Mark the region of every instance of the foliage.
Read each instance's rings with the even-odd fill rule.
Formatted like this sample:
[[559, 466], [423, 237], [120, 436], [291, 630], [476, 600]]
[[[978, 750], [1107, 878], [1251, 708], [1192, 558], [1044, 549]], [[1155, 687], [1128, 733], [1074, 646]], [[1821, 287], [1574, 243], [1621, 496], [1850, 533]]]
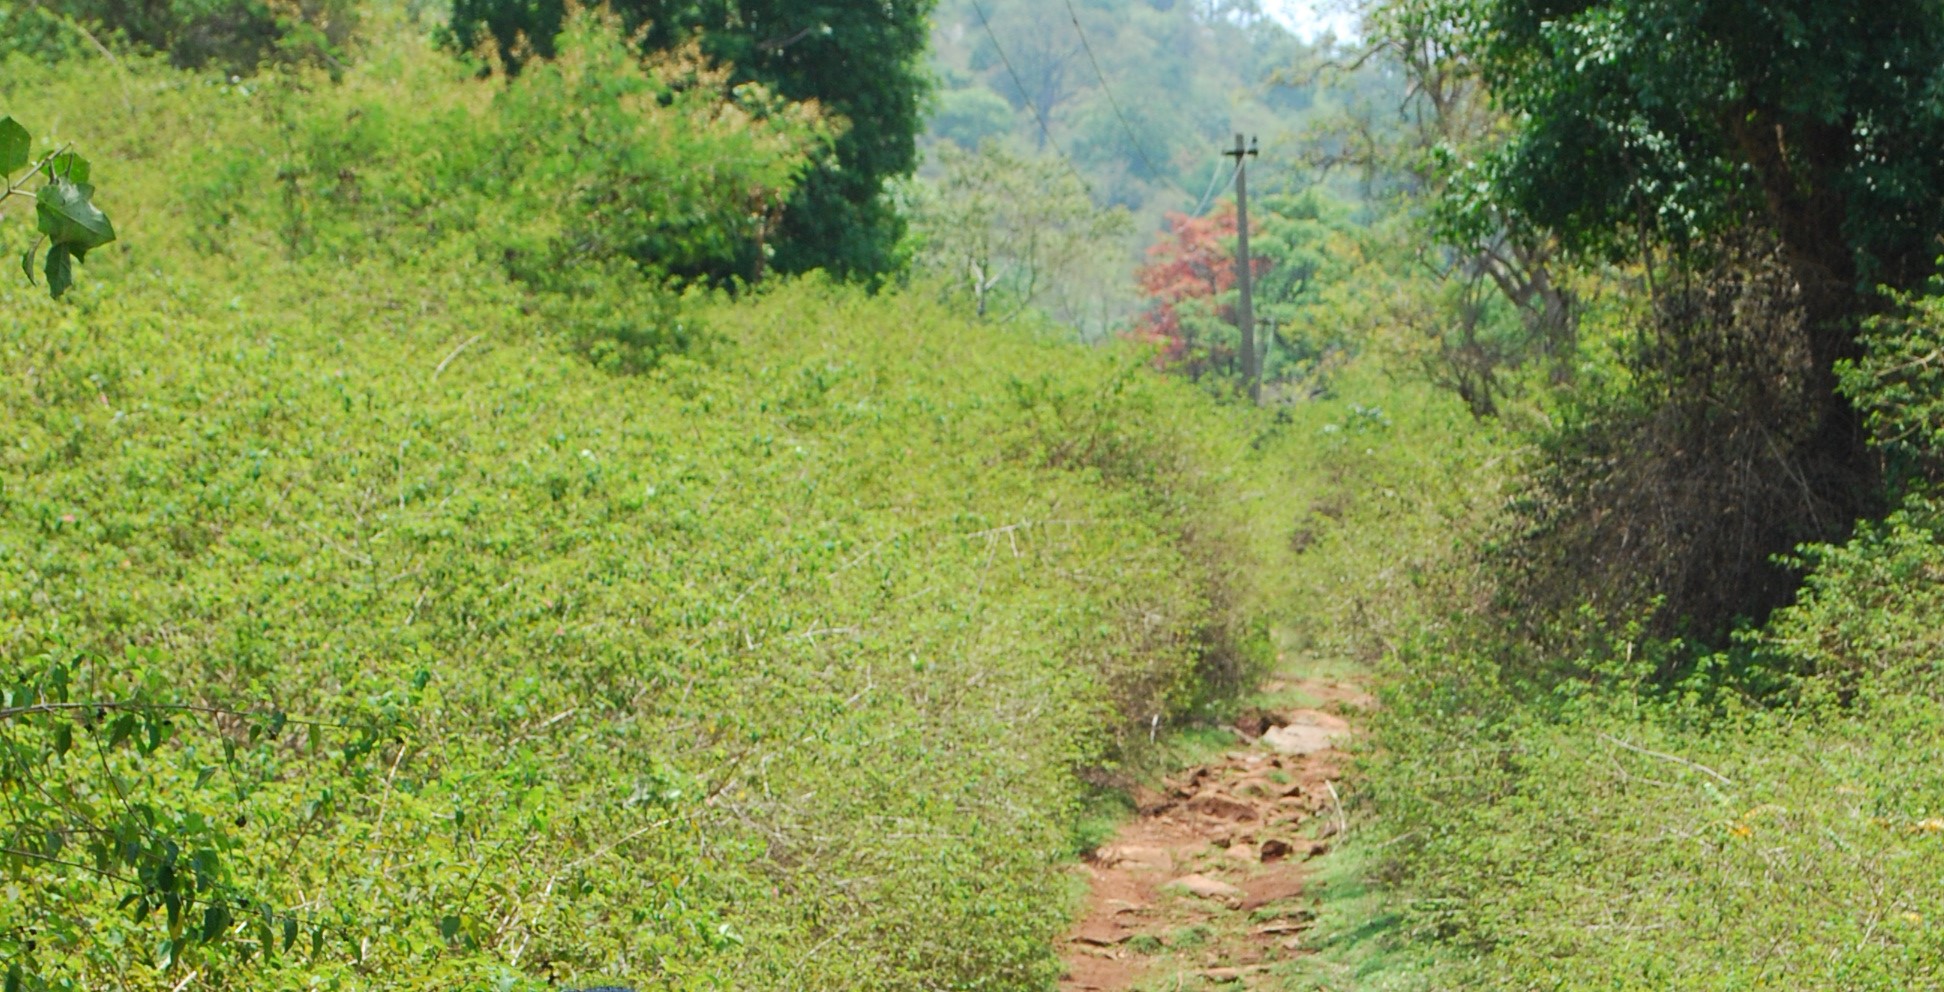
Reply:
[[1402, 290], [1378, 304], [1390, 326], [1383, 334], [1433, 381], [1456, 392], [1478, 417], [1513, 415], [1570, 385], [1579, 372], [1581, 326], [1602, 280], [1574, 270], [1560, 255], [1556, 239], [1478, 192], [1485, 164], [1516, 131], [1515, 123], [1485, 87], [1477, 52], [1482, 40], [1479, 5], [1468, 0], [1386, 0], [1365, 10], [1364, 73], [1401, 75], [1410, 87], [1400, 99], [1353, 105], [1314, 123], [1306, 139], [1310, 157], [1322, 169], [1355, 169], [1391, 215], [1371, 226], [1389, 260], [1381, 271]]
[[1446, 964], [1420, 987], [1605, 989], [1622, 988], [1746, 989], [1780, 984], [1805, 988], [1897, 989], [1934, 986], [1940, 977], [1939, 906], [1925, 880], [1944, 867], [1937, 805], [1938, 732], [1944, 716], [1932, 698], [1886, 697], [1844, 714], [1794, 714], [1644, 701], [1636, 695], [1652, 661], [1609, 667], [1614, 683], [1541, 701], [1479, 656], [1428, 644], [1409, 660], [1421, 672], [1396, 686], [1379, 718], [1384, 748], [1365, 795], [1383, 813], [1390, 877], [1403, 887], [1398, 934], [1442, 945]]
[[[784, 100], [815, 103], [848, 125], [794, 191], [771, 241], [776, 269], [789, 274], [822, 268], [840, 276], [878, 277], [892, 271], [902, 223], [883, 196], [885, 182], [912, 172], [928, 79], [922, 64], [931, 0], [763, 0], [755, 3], [720, 0], [623, 0], [608, 5], [646, 52], [673, 51], [693, 41], [710, 61], [730, 67], [734, 84], [755, 83]], [[454, 45], [465, 51], [488, 49], [507, 69], [518, 70], [532, 57], [551, 58], [569, 7], [563, 0], [460, 0], [453, 5], [449, 32]]]
[[1447, 292], [1409, 294], [1399, 316], [1424, 328], [1426, 365], [1483, 416], [1518, 396], [1518, 368], [1542, 366], [1540, 453], [1510, 540], [1515, 612], [1551, 614], [1538, 627], [1569, 619], [1582, 602], [1599, 602], [1612, 619], [1650, 612], [1655, 632], [1721, 642], [1739, 619], [1758, 619], [1790, 598], [1796, 578], [1772, 561], [1804, 542], [1841, 541], [1855, 521], [1883, 510], [1877, 457], [1865, 448], [1858, 413], [1838, 390], [1836, 366], [1859, 356], [1862, 324], [1881, 307], [1874, 284], [1912, 290], [1929, 274], [1939, 179], [1931, 149], [1944, 139], [1935, 101], [1919, 95], [1944, 41], [1944, 22], [1926, 4], [1852, 5], [1632, 0], [1394, 0], [1372, 8], [1373, 57], [1394, 59], [1415, 86], [1403, 125], [1359, 131], [1361, 156], [1397, 173], [1439, 246], [1421, 254]]
[[[1064, 905], [1054, 861], [1068, 854], [1085, 787], [1160, 719], [1194, 716], [1215, 687], [1245, 683], [1263, 658], [1246, 521], [1225, 497], [1246, 449], [1194, 392], [1146, 373], [1138, 359], [963, 320], [915, 295], [880, 298], [804, 280], [734, 304], [696, 289], [679, 298], [640, 278], [631, 237], [593, 254], [579, 246], [637, 222], [595, 191], [670, 198], [668, 210], [732, 217], [748, 206], [688, 171], [695, 155], [760, 176], [785, 174], [799, 138], [722, 95], [684, 97], [589, 23], [550, 68], [533, 67], [508, 88], [464, 77], [396, 31], [338, 85], [305, 73], [230, 83], [133, 62], [128, 106], [98, 101], [110, 64], [12, 71], [0, 96], [37, 117], [85, 104], [73, 134], [117, 180], [118, 215], [140, 219], [141, 250], [100, 255], [66, 307], [11, 288], [0, 333], [0, 612], [0, 826], [10, 898], [0, 902], [0, 954], [23, 988], [538, 988], [610, 976], [664, 988], [1018, 988], [1051, 983]], [[564, 197], [574, 127], [615, 124], [637, 118]], [[675, 257], [718, 258], [699, 221], [669, 236]]]
[[[1238, 214], [1231, 200], [1209, 216], [1198, 218], [1172, 212], [1168, 217], [1168, 232], [1148, 249], [1149, 262], [1137, 272], [1137, 281], [1151, 302], [1142, 323], [1133, 330], [1131, 336], [1159, 347], [1159, 361], [1196, 381], [1220, 368], [1230, 379], [1241, 375], [1239, 334], [1222, 335], [1216, 328], [1222, 324], [1232, 328], [1238, 319], [1233, 300], [1217, 303], [1217, 297], [1235, 292], [1237, 282], [1235, 248], [1223, 244], [1224, 236], [1232, 243], [1238, 229]], [[1265, 268], [1267, 259], [1251, 261], [1257, 270]]]
[[1529, 630], [1571, 620], [1583, 603], [1597, 604], [1609, 618], [1651, 612], [1653, 632], [1721, 644], [1736, 624], [1759, 619], [1791, 598], [1800, 576], [1772, 556], [1846, 532], [1856, 515], [1848, 470], [1820, 452], [1815, 440], [1826, 422], [1792, 276], [1774, 247], [1758, 244], [1723, 250], [1723, 264], [1661, 288], [1645, 334], [1621, 348], [1618, 373], [1605, 389], [1583, 389], [1559, 402], [1555, 423], [1541, 434], [1501, 557], [1508, 579], [1507, 602]]
[[768, 222], [831, 134], [815, 104], [784, 103], [754, 84], [733, 85], [728, 74], [689, 49], [644, 61], [622, 41], [611, 18], [591, 12], [568, 22], [555, 58], [501, 85], [433, 60], [372, 64], [307, 97], [315, 82], [301, 77], [263, 80], [248, 103], [266, 122], [240, 139], [251, 154], [237, 154], [187, 180], [202, 193], [194, 205], [205, 244], [226, 251], [233, 239], [271, 229], [287, 255], [391, 258], [476, 245], [480, 259], [532, 284], [562, 289], [611, 269], [632, 267], [654, 283], [670, 278], [724, 282], [757, 276]]
[[1845, 390], [1864, 412], [1874, 446], [1884, 452], [1904, 493], [1901, 505], [1881, 521], [1864, 523], [1848, 543], [1808, 546], [1794, 564], [1807, 573], [1799, 601], [1779, 613], [1762, 640], [1794, 669], [1814, 676], [1822, 689], [1848, 694], [1894, 690], [1937, 698], [1944, 683], [1938, 679], [1939, 646], [1934, 622], [1944, 584], [1944, 521], [1938, 502], [1940, 439], [1939, 403], [1944, 391], [1937, 366], [1940, 345], [1944, 343], [1944, 298], [1930, 295], [1900, 298], [1900, 314], [1875, 320], [1865, 334], [1863, 357], [1839, 367]]
[[[1277, 72], [1324, 58], [1323, 46], [1306, 44], [1255, 5], [1162, 4], [1139, 0], [1076, 0], [1072, 3], [1023, 0], [942, 0], [931, 33], [941, 88], [926, 143], [935, 152], [950, 142], [969, 152], [991, 137], [1017, 148], [1066, 156], [1106, 203], [1128, 207], [1146, 224], [1168, 210], [1189, 210], [1223, 167], [1213, 152], [1237, 129], [1271, 136], [1285, 129], [1319, 97], [1315, 87], [1279, 78]], [[1003, 116], [994, 117], [994, 99], [1003, 107]]]
[[237, 74], [251, 74], [263, 65], [317, 65], [341, 70], [352, 57], [352, 40], [360, 25], [359, 7], [353, 0], [44, 0], [0, 10], [0, 53], [18, 52], [45, 59], [88, 57], [125, 43], [141, 51], [160, 53], [180, 68], [210, 67]]
[[[1690, 574], [1666, 590], [1656, 627], [1666, 633], [1690, 621], [1703, 636], [1719, 638], [1736, 615], [1758, 618], [1786, 600], [1792, 584], [1766, 564], [1803, 541], [1840, 541], [1855, 521], [1882, 511], [1877, 460], [1864, 444], [1858, 413], [1838, 390], [1836, 365], [1859, 356], [1863, 321], [1882, 307], [1873, 288], [1915, 289], [1930, 275], [1944, 174], [1935, 165], [1944, 146], [1944, 113], [1930, 92], [1944, 44], [1944, 22], [1931, 4], [1745, 3], [1740, 0], [1607, 0], [1567, 3], [1492, 0], [1456, 5], [1457, 36], [1497, 102], [1520, 122], [1502, 148], [1481, 157], [1446, 197], [1448, 225], [1477, 236], [1506, 224], [1540, 231], [1582, 259], [1637, 264], [1654, 308], [1654, 335], [1634, 356], [1653, 392], [1609, 407], [1590, 437], [1562, 439], [1618, 454], [1620, 475], [1681, 486], [1680, 507], [1580, 493], [1569, 515], [1588, 529], [1729, 532], [1734, 540], [1657, 540], [1672, 571]], [[1725, 431], [1703, 410], [1752, 397], [1762, 407]], [[1778, 483], [1753, 500], [1739, 478], [1753, 472], [1791, 476], [1799, 492], [1784, 496]], [[1745, 329], [1723, 315], [1730, 297], [1772, 327]], [[1650, 412], [1657, 401], [1691, 411], [1669, 418]], [[1617, 555], [1613, 577], [1630, 582], [1629, 556]], [[1711, 452], [1670, 475], [1656, 467]], [[1757, 340], [1771, 355], [1751, 357], [1744, 348]], [[1640, 576], [1651, 587], [1669, 569]]]
[[[88, 160], [64, 148], [46, 153], [36, 161], [31, 155], [32, 139], [27, 129], [12, 117], [0, 117], [0, 203], [26, 193], [25, 185], [38, 178], [42, 183], [33, 195], [39, 236], [22, 256], [22, 272], [32, 281], [36, 253], [44, 240], [48, 244], [44, 269], [50, 296], [58, 300], [72, 284], [72, 262], [84, 260], [87, 252], [115, 240], [112, 223], [93, 202], [95, 187], [89, 182], [91, 170]], [[18, 171], [19, 179], [8, 178]]]
[[[1716, 653], [1650, 635], [1647, 623], [1611, 624], [1611, 610], [1582, 605], [1574, 634], [1540, 646], [1504, 628], [1500, 615], [1474, 607], [1419, 626], [1388, 661], [1359, 799], [1371, 831], [1356, 845], [1389, 899], [1349, 921], [1384, 960], [1410, 961], [1403, 988], [1919, 988], [1940, 982], [1940, 906], [1927, 880], [1944, 868], [1938, 741], [1944, 728], [1935, 632], [1944, 549], [1931, 465], [1932, 359], [1940, 339], [1935, 299], [1905, 298], [1898, 318], [1874, 321], [1862, 359], [1843, 368], [1845, 385], [1908, 488], [1900, 508], [1841, 543], [1808, 545], [1789, 564], [1805, 573], [1798, 596]], [[1480, 576], [1457, 573], [1429, 585], [1426, 602], [1463, 603]], [[1738, 289], [1716, 283], [1711, 290], [1732, 300]]]
[[1940, 349], [1944, 349], [1944, 297], [1934, 294], [1897, 296], [1897, 311], [1873, 320], [1864, 333], [1862, 354], [1855, 360], [1842, 362], [1837, 369], [1843, 388], [1861, 410], [1873, 444], [1891, 460], [1893, 482], [1904, 486], [1944, 481], [1944, 390], [1944, 369], [1940, 369]]
[[1016, 156], [989, 142], [974, 153], [944, 152], [944, 176], [936, 182], [917, 185], [911, 211], [914, 267], [920, 274], [935, 273], [969, 298], [977, 315], [984, 316], [996, 308], [1009, 317], [1034, 306], [1079, 327], [1087, 320], [1088, 288], [1110, 280], [1099, 264], [1103, 246], [1118, 240], [1132, 226], [1124, 208], [1098, 209], [1079, 179], [1052, 159]]
[[[1257, 200], [1251, 226], [1255, 311], [1270, 384], [1320, 380], [1327, 367], [1344, 361], [1353, 348], [1347, 307], [1338, 307], [1363, 261], [1361, 247], [1342, 206], [1316, 190], [1300, 194], [1274, 194]], [[1159, 347], [1162, 365], [1198, 381], [1210, 376], [1234, 380], [1241, 374], [1235, 249], [1237, 214], [1233, 200], [1225, 200], [1205, 218], [1170, 213], [1167, 232], [1157, 238], [1137, 276], [1148, 307], [1129, 335]]]
[[1481, 577], [1476, 548], [1488, 538], [1502, 508], [1511, 443], [1503, 432], [1474, 420], [1452, 396], [1408, 377], [1396, 377], [1368, 356], [1359, 356], [1334, 376], [1329, 393], [1277, 409], [1274, 427], [1257, 438], [1254, 448], [1267, 469], [1261, 479], [1270, 507], [1260, 512], [1265, 530], [1257, 538], [1270, 548], [1283, 647], [1297, 656], [1325, 663], [1375, 667], [1408, 641], [1471, 606]]
[[[1490, 176], [1502, 201], [1583, 249], [1630, 256], [1638, 231], [1696, 247], [1760, 213], [1803, 274], [1821, 265], [1820, 284], [1833, 279], [1907, 286], [1928, 276], [1932, 261], [1929, 235], [1939, 224], [1935, 192], [1944, 185], [1936, 153], [1944, 139], [1944, 117], [1930, 92], [1944, 39], [1944, 23], [1928, 3], [1752, 3], [1741, 0], [1608, 0], [1560, 4], [1497, 0], [1480, 7], [1482, 54], [1489, 83], [1505, 105], [1528, 121]], [[1811, 291], [1851, 293], [1855, 286], [1815, 285]]]

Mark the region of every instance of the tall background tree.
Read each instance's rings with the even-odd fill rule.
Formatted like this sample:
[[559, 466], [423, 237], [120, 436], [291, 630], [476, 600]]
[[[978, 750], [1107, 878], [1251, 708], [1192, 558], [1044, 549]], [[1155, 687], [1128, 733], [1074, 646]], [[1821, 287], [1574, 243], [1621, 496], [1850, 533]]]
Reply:
[[[768, 264], [785, 273], [821, 268], [845, 277], [874, 278], [893, 270], [903, 222], [883, 195], [886, 181], [913, 172], [930, 76], [925, 61], [931, 0], [620, 0], [611, 5], [647, 50], [667, 50], [695, 38], [708, 57], [732, 65], [738, 79], [757, 82], [789, 101], [817, 101], [824, 110], [849, 123], [830, 152], [797, 187], [768, 243], [775, 254]], [[453, 41], [466, 50], [489, 44], [507, 68], [514, 70], [527, 58], [549, 56], [564, 15], [562, 0], [455, 0], [450, 24]], [[754, 258], [744, 270], [753, 275], [761, 266]]]

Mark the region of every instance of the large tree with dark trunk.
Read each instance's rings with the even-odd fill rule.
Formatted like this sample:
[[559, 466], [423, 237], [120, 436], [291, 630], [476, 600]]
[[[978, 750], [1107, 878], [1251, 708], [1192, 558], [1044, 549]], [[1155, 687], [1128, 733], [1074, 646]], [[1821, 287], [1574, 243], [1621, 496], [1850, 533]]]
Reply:
[[[1660, 370], [1667, 403], [1689, 402], [1691, 416], [1665, 417], [1659, 464], [1702, 473], [1732, 449], [1754, 460], [1733, 470], [1737, 483], [1699, 485], [1688, 541], [1708, 555], [1739, 555], [1750, 579], [1739, 589], [1712, 582], [1710, 611], [1759, 615], [1789, 593], [1767, 561], [1799, 541], [1837, 538], [1874, 505], [1877, 473], [1854, 410], [1837, 389], [1836, 365], [1858, 354], [1862, 323], [1883, 305], [1877, 288], [1917, 289], [1933, 274], [1944, 225], [1944, 4], [1933, 0], [1459, 0], [1446, 6], [1454, 27], [1463, 27], [1488, 88], [1519, 124], [1515, 137], [1486, 164], [1476, 203], [1553, 236], [1583, 256], [1646, 264], [1660, 342], [1648, 351], [1675, 363]], [[1614, 537], [1623, 514], [1583, 534]], [[1731, 545], [1709, 545], [1708, 532], [1738, 534]], [[1793, 497], [1761, 506], [1756, 491]], [[1688, 577], [1709, 588], [1708, 576], [1689, 567]], [[1740, 431], [1747, 444], [1721, 441]]]

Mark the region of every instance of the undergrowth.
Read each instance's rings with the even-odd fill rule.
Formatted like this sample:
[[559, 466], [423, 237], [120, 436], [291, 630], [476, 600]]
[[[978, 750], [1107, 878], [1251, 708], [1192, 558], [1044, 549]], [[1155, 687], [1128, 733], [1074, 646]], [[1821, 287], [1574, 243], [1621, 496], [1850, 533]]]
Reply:
[[1328, 886], [1315, 944], [1322, 952], [1288, 987], [1419, 989], [1944, 989], [1944, 744], [1944, 698], [1938, 694], [1936, 618], [1944, 539], [1934, 491], [1934, 362], [1942, 328], [1935, 299], [1913, 299], [1871, 333], [1868, 354], [1843, 372], [1904, 492], [1902, 507], [1838, 545], [1809, 545], [1781, 563], [1803, 579], [1794, 600], [1720, 650], [1652, 635], [1651, 609], [1630, 624], [1588, 607], [1534, 639], [1502, 626], [1503, 608], [1474, 548], [1416, 595], [1423, 619], [1389, 648], [1379, 670], [1380, 699], [1360, 761], [1356, 828]]

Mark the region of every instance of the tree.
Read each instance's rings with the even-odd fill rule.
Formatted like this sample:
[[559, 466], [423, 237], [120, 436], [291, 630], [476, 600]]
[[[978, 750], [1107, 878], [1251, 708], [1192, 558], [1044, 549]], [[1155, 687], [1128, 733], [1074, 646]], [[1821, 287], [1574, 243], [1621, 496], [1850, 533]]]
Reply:
[[[1314, 58], [1315, 51], [1249, 0], [1211, 4], [1133, 0], [939, 0], [932, 43], [945, 95], [974, 88], [1008, 101], [1011, 139], [1041, 149], [1063, 151], [1095, 189], [1097, 201], [1125, 205], [1143, 221], [1158, 227], [1164, 210], [1196, 207], [1210, 187], [1216, 161], [1209, 149], [1223, 145], [1236, 130], [1271, 135], [1288, 124], [1290, 115], [1308, 113], [1313, 95], [1308, 81], [1292, 84], [1274, 71]], [[953, 99], [933, 123], [931, 138], [961, 140], [960, 103]]]
[[[999, 92], [1029, 116], [1051, 122], [1059, 118], [1064, 107], [1090, 83], [1082, 46], [1065, 12], [1058, 4], [1038, 2], [978, 10], [976, 15], [983, 32], [972, 51], [971, 67], [991, 74]], [[1035, 128], [1033, 139], [1038, 150], [1046, 151], [1047, 130]], [[992, 18], [1000, 14], [1006, 15], [995, 24]]]
[[1934, 232], [1944, 225], [1944, 106], [1934, 94], [1944, 59], [1944, 12], [1924, 0], [1869, 2], [1814, 0], [1618, 0], [1570, 3], [1498, 0], [1485, 8], [1488, 43], [1480, 46], [1487, 77], [1508, 108], [1528, 122], [1491, 168], [1494, 199], [1563, 238], [1570, 248], [1614, 258], [1635, 256], [1643, 236], [1688, 253], [1729, 230], [1753, 224], [1772, 236], [1800, 291], [1828, 421], [1820, 442], [1847, 459], [1862, 451], [1853, 416], [1834, 391], [1834, 362], [1857, 356], [1860, 320], [1875, 308], [1870, 287], [1916, 288], [1933, 272]]
[[[1270, 194], [1252, 209], [1251, 235], [1255, 309], [1266, 369], [1273, 370], [1271, 380], [1294, 381], [1315, 375], [1349, 349], [1344, 320], [1319, 317], [1350, 284], [1363, 256], [1339, 205], [1314, 190], [1298, 194]], [[1204, 218], [1171, 213], [1167, 231], [1149, 248], [1149, 261], [1136, 275], [1149, 303], [1130, 336], [1160, 346], [1163, 365], [1197, 380], [1212, 375], [1235, 377], [1241, 373], [1235, 258], [1237, 212], [1233, 201], [1225, 201]]]
[[[784, 211], [774, 244], [776, 269], [790, 273], [822, 268], [845, 277], [877, 277], [894, 268], [903, 223], [883, 196], [886, 180], [912, 173], [929, 78], [924, 62], [931, 0], [618, 0], [611, 5], [648, 51], [666, 51], [694, 37], [710, 59], [732, 65], [737, 81], [754, 81], [789, 101], [817, 101], [825, 111], [849, 123], [830, 153], [797, 187]], [[467, 51], [488, 42], [504, 65], [515, 71], [527, 57], [550, 57], [565, 14], [562, 0], [455, 0], [451, 21], [452, 41]]]
[[[1171, 212], [1167, 218], [1167, 231], [1148, 250], [1148, 263], [1137, 271], [1137, 283], [1151, 302], [1130, 336], [1159, 346], [1162, 365], [1198, 381], [1211, 374], [1240, 377], [1242, 365], [1236, 310], [1235, 240], [1239, 228], [1235, 202], [1225, 199], [1212, 214], [1197, 217]], [[1268, 270], [1269, 259], [1258, 256], [1251, 261], [1258, 277]]]
[[1273, 193], [1252, 208], [1252, 218], [1259, 218], [1260, 231], [1252, 231], [1252, 256], [1260, 273], [1254, 283], [1254, 308], [1264, 346], [1264, 376], [1271, 382], [1316, 379], [1355, 350], [1351, 338], [1355, 312], [1369, 309], [1361, 274], [1366, 267], [1365, 238], [1349, 220], [1347, 207], [1317, 189], [1298, 193]]
[[1357, 169], [1372, 196], [1395, 209], [1391, 223], [1381, 225], [1396, 243], [1401, 262], [1419, 276], [1386, 306], [1388, 321], [1413, 339], [1404, 343], [1431, 380], [1458, 393], [1475, 417], [1496, 417], [1532, 383], [1527, 370], [1540, 367], [1549, 386], [1568, 386], [1574, 377], [1583, 305], [1554, 236], [1489, 199], [1475, 198], [1480, 167], [1515, 131], [1515, 123], [1484, 84], [1478, 53], [1480, 24], [1475, 0], [1387, 0], [1368, 9], [1363, 25], [1367, 46], [1356, 63], [1363, 77], [1401, 76], [1406, 87], [1401, 94], [1377, 93], [1310, 132], [1311, 158], [1318, 167]]
[[1638, 265], [1653, 299], [1652, 331], [1633, 352], [1631, 407], [1593, 411], [1583, 422], [1604, 425], [1561, 440], [1553, 526], [1569, 536], [1565, 559], [1602, 556], [1618, 569], [1646, 575], [1670, 600], [1669, 616], [1693, 615], [1703, 631], [1723, 631], [1737, 614], [1758, 616], [1793, 594], [1794, 582], [1769, 560], [1803, 542], [1837, 540], [1877, 506], [1877, 469], [1856, 413], [1837, 388], [1837, 364], [1857, 357], [1864, 320], [1884, 306], [1874, 287], [1913, 290], [1933, 273], [1934, 235], [1944, 224], [1944, 72], [1944, 11], [1925, 0], [1481, 0], [1447, 5], [1449, 31], [1461, 33], [1489, 91], [1520, 126], [1446, 199], [1452, 225], [1477, 232], [1497, 216], [1553, 237], [1577, 258]]
[[339, 71], [361, 16], [355, 0], [108, 0], [41, 0], [0, 9], [0, 57], [16, 51], [36, 58], [55, 59], [104, 50], [103, 38], [162, 53], [176, 66], [188, 68], [211, 66], [233, 73], [251, 73], [265, 63], [325, 65]]
[[1086, 321], [1089, 291], [1109, 282], [1100, 263], [1113, 252], [1110, 246], [1128, 234], [1132, 223], [1124, 208], [1098, 209], [1081, 181], [1056, 159], [1019, 156], [988, 140], [975, 154], [948, 150], [942, 155], [945, 174], [939, 182], [919, 187], [912, 217], [917, 267], [939, 273], [966, 292], [980, 317], [1000, 308], [1007, 317], [1035, 306], [1075, 325]]
[[[1930, 275], [1935, 248], [1930, 239], [1944, 220], [1944, 106], [1928, 88], [1943, 80], [1944, 12], [1924, 0], [1873, 2], [1814, 0], [1609, 0], [1605, 2], [1497, 0], [1486, 7], [1481, 56], [1487, 79], [1508, 108], [1528, 122], [1492, 166], [1494, 199], [1563, 238], [1571, 248], [1616, 258], [1633, 256], [1643, 235], [1689, 251], [1724, 231], [1754, 223], [1773, 235], [1801, 288], [1818, 366], [1833, 398], [1833, 362], [1857, 354], [1856, 338], [1872, 284], [1911, 289]], [[1832, 403], [1832, 443], [1852, 447], [1851, 417]]]

